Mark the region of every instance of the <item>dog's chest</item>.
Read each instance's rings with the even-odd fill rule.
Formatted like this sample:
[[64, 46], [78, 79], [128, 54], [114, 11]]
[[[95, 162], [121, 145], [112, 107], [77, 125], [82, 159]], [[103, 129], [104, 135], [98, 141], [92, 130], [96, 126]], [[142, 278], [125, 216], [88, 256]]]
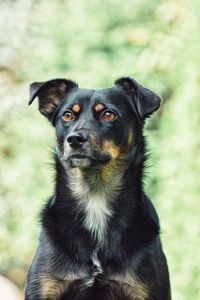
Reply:
[[100, 245], [105, 241], [109, 221], [113, 215], [113, 211], [112, 208], [114, 200], [118, 195], [120, 191], [121, 185], [121, 175], [116, 176], [108, 183], [103, 182], [99, 174], [88, 175], [84, 177], [81, 171], [76, 169], [77, 170], [72, 170], [73, 174], [69, 174], [69, 178], [68, 185], [70, 189], [72, 194], [76, 200], [79, 208], [81, 209], [81, 215], [83, 212], [83, 219], [82, 217], [83, 226]]
[[105, 240], [106, 231], [109, 219], [112, 215], [112, 211], [106, 198], [104, 194], [103, 193], [101, 194], [93, 194], [88, 196], [85, 200], [83, 204], [84, 216], [84, 220], [83, 222], [84, 226], [92, 235], [95, 238], [101, 243]]

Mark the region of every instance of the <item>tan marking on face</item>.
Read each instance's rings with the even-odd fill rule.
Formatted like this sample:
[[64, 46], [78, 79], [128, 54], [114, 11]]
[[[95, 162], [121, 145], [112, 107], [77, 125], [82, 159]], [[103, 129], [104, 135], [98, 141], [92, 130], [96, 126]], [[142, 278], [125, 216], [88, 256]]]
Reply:
[[[91, 144], [94, 150], [100, 153], [110, 154], [112, 158], [110, 162], [106, 163], [105, 165], [103, 164], [100, 169], [101, 174], [101, 178], [106, 182], [121, 168], [121, 163], [120, 159], [121, 155], [121, 149], [114, 144], [114, 142], [107, 140], [103, 141], [102, 145], [99, 140], [97, 135], [94, 133], [93, 132], [90, 136], [90, 138]], [[115, 158], [119, 158], [119, 162], [118, 159]]]
[[114, 142], [107, 140], [106, 139], [103, 143], [102, 148], [103, 151], [108, 152], [110, 153], [113, 159], [114, 159], [119, 156], [121, 151], [119, 147], [114, 144]]
[[113, 141], [109, 140], [104, 140], [102, 144], [100, 142], [97, 135], [93, 133], [90, 136], [90, 140], [92, 145], [95, 149], [96, 151], [101, 152], [107, 153], [111, 154], [113, 160], [114, 159], [121, 155], [121, 148], [115, 145]]
[[79, 104], [75, 104], [75, 106], [74, 104], [72, 108], [73, 112], [78, 113], [81, 111], [81, 106]]
[[123, 152], [121, 148], [121, 147], [116, 146], [113, 141], [105, 140], [103, 143], [102, 147], [102, 151], [110, 154], [112, 158], [111, 161], [106, 164], [102, 166], [101, 171], [101, 175], [102, 179], [106, 182], [112, 180], [113, 177], [116, 177], [123, 173], [124, 167], [123, 156]]
[[96, 105], [95, 104], [95, 108], [94, 108], [96, 112], [99, 112], [103, 110], [105, 106], [103, 104], [99, 103]]
[[100, 172], [101, 178], [104, 182], [104, 183], [108, 182], [114, 178], [116, 177], [120, 177], [120, 175], [126, 167], [126, 166], [123, 161], [124, 155], [125, 154], [121, 148], [115, 145], [113, 141], [107, 140], [103, 141], [102, 145], [97, 137], [99, 136], [94, 133], [93, 132], [90, 136], [90, 138], [91, 144], [94, 150], [101, 153], [110, 154], [112, 158], [110, 162], [101, 165], [100, 168]]

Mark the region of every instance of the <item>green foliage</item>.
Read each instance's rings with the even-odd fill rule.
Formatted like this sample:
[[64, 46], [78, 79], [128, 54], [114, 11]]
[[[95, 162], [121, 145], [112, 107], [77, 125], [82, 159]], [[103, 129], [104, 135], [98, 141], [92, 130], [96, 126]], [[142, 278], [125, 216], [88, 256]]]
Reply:
[[199, 202], [200, 142], [199, 136], [200, 122], [200, 81], [199, 72], [200, 66], [199, 1], [169, 0], [158, 1], [138, 0], [133, 1], [107, 0], [42, 1], [18, 0], [1, 3], [0, 17], [0, 25], [8, 24], [0, 35], [3, 50], [0, 58], [1, 94], [0, 139], [1, 177], [0, 212], [1, 223], [0, 232], [0, 272], [4, 273], [19, 285], [23, 286], [26, 271], [35, 249], [39, 232], [38, 213], [52, 191], [53, 174], [51, 170], [51, 146], [54, 142], [53, 130], [48, 123], [36, 110], [36, 103], [30, 108], [26, 106], [28, 99], [28, 82], [46, 80], [58, 77], [74, 78], [82, 87], [99, 87], [110, 86], [116, 78], [125, 75], [132, 76], [147, 86], [161, 94], [163, 98], [163, 105], [157, 114], [147, 122], [146, 130], [152, 154], [146, 182], [146, 188], [159, 212], [162, 228], [162, 238], [170, 269], [173, 297], [178, 300], [200, 299], [200, 258], [198, 249], [200, 245], [200, 206]]

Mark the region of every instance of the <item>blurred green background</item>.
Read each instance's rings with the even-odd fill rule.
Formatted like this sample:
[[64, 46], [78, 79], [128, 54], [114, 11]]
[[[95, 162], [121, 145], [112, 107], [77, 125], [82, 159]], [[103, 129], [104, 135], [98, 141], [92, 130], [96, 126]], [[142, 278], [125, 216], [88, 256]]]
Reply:
[[29, 83], [33, 81], [41, 81], [61, 77], [73, 79], [83, 87], [111, 87], [114, 80], [121, 76], [131, 76], [161, 95], [164, 102], [159, 111], [147, 122], [146, 127], [151, 155], [146, 181], [146, 190], [153, 200], [161, 220], [163, 246], [168, 259], [172, 286], [173, 300], [200, 299], [200, 183], [200, 54], [200, 0], [172, 0], [129, 0], [123, 1], [115, 0], [52, 0], [5, 0], [0, 2], [0, 161], [0, 272], [22, 289], [24, 285], [27, 270], [36, 248], [39, 231], [38, 212], [52, 191], [53, 171], [51, 165], [51, 147], [54, 143], [54, 132], [50, 125], [37, 111], [37, 103], [27, 107]]

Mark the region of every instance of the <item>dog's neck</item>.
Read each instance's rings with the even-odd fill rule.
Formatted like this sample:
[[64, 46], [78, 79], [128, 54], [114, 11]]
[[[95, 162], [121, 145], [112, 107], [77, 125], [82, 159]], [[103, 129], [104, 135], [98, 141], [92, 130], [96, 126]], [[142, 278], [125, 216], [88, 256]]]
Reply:
[[57, 181], [56, 194], [60, 199], [65, 192], [71, 197], [72, 197], [77, 205], [84, 214], [83, 223], [84, 227], [90, 232], [95, 239], [102, 243], [104, 239], [110, 218], [115, 214], [114, 208], [120, 199], [126, 199], [129, 194], [131, 194], [133, 199], [131, 199], [132, 203], [127, 199], [129, 203], [124, 203], [124, 206], [135, 206], [135, 199], [141, 197], [142, 187], [142, 179], [141, 181], [143, 165], [143, 143], [135, 152], [135, 156], [132, 162], [122, 161], [118, 163], [112, 162], [105, 167], [101, 167], [90, 169], [71, 168], [69, 164], [64, 163], [58, 154], [56, 158], [57, 166]]
[[110, 170], [110, 165], [108, 174], [104, 174], [105, 170], [99, 168], [84, 170], [77, 168], [70, 168], [66, 169], [67, 177], [67, 184], [71, 194], [74, 198], [79, 207], [84, 213], [83, 221], [83, 225], [92, 235], [100, 244], [105, 240], [105, 235], [109, 220], [113, 215], [112, 202], [116, 200], [120, 193], [123, 187], [123, 176], [125, 171], [121, 168], [117, 170]]
[[[108, 199], [114, 199], [118, 196], [120, 192], [123, 187], [123, 177], [125, 172], [125, 168], [121, 166], [121, 168], [113, 170], [101, 170], [104, 168], [96, 168], [92, 170], [88, 169], [89, 170], [84, 170], [77, 168], [69, 168], [66, 170], [68, 181], [68, 186], [71, 191], [72, 195], [77, 198], [84, 201], [85, 200], [92, 195], [104, 195]], [[104, 173], [110, 173], [105, 175]]]

